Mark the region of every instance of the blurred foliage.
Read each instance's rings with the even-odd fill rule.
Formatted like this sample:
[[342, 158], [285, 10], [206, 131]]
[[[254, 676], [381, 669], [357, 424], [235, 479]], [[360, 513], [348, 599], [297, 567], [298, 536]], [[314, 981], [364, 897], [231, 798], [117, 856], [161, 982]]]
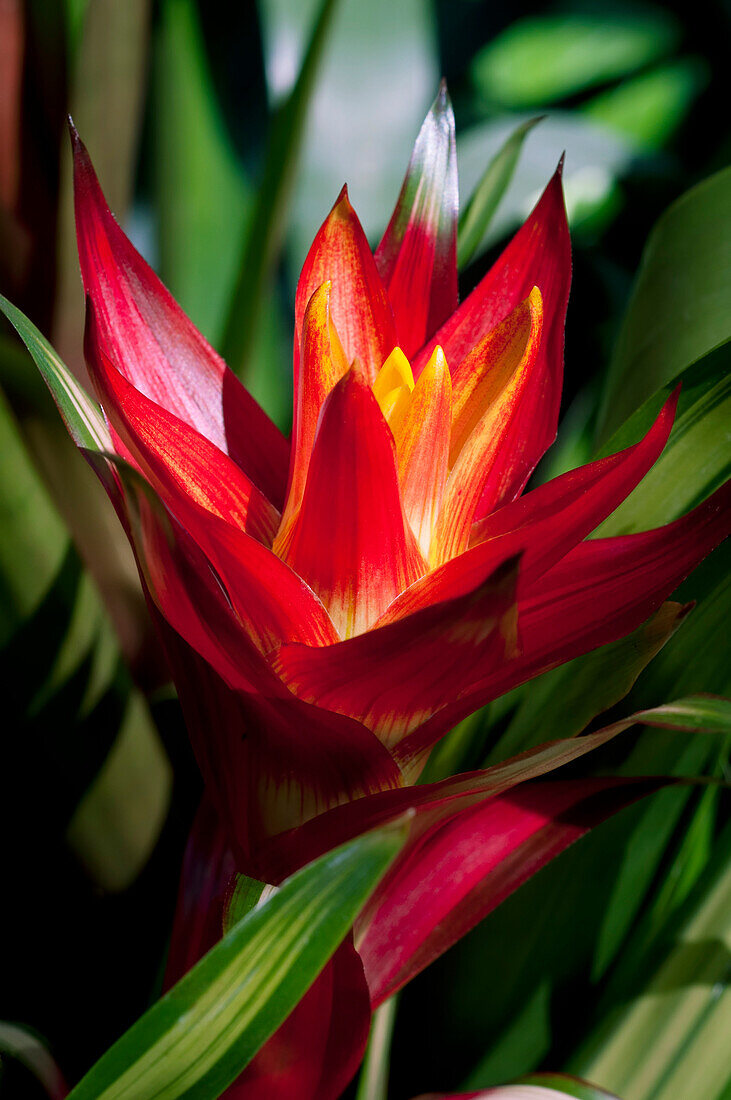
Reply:
[[[728, 353], [729, 189], [729, 6], [722, 0], [657, 5], [563, 0], [535, 5], [467, 0], [334, 0], [262, 0], [232, 8], [221, 1], [6, 0], [0, 7], [4, 65], [0, 74], [0, 291], [23, 309], [83, 377], [80, 337], [83, 305], [74, 250], [65, 113], [73, 111], [118, 217], [215, 347], [231, 347], [248, 383], [276, 421], [287, 427], [291, 397], [291, 305], [298, 271], [314, 232], [345, 181], [373, 244], [386, 224], [421, 120], [443, 73], [455, 102], [462, 208], [476, 194], [462, 225], [463, 292], [487, 269], [504, 237], [528, 211], [562, 153], [574, 245], [574, 280], [567, 324], [565, 414], [558, 443], [537, 475], [547, 477], [638, 439], [676, 379], [684, 383], [671, 444], [648, 478], [598, 533], [619, 533], [665, 522], [689, 508], [728, 475]], [[3, 806], [9, 849], [2, 940], [18, 958], [5, 960], [0, 1018], [26, 1023], [48, 1040], [65, 1076], [73, 1081], [154, 996], [173, 906], [179, 859], [200, 788], [174, 701], [166, 690], [133, 567], [111, 514], [59, 432], [45, 392], [8, 329], [0, 333], [0, 630], [6, 698], [4, 771], [13, 795]], [[717, 789], [668, 791], [607, 824], [533, 879], [406, 992], [397, 1013], [389, 1097], [400, 1100], [427, 1088], [491, 1084], [545, 1066], [593, 1075], [631, 1100], [719, 1100], [730, 1069], [712, 1061], [728, 1025], [727, 828]], [[731, 691], [724, 634], [731, 614], [727, 550], [720, 548], [681, 588], [678, 599], [696, 601], [695, 611], [645, 670], [630, 640], [591, 654], [492, 705], [453, 734], [434, 767], [468, 768], [577, 728], [599, 712], [624, 713], [693, 691]], [[590, 763], [598, 770], [725, 774], [719, 743], [648, 730], [623, 739]], [[34, 1087], [12, 1069], [0, 1081], [0, 1097]], [[630, 1054], [639, 1043], [659, 1052], [644, 1076]], [[712, 1089], [693, 1082], [692, 1065], [712, 1065]], [[59, 915], [49, 931], [45, 916], [50, 896]]]

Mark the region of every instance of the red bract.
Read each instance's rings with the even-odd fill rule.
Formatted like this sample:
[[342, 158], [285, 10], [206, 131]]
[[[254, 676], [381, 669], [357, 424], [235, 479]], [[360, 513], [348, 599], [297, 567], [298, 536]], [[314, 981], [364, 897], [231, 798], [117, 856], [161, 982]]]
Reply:
[[[174, 937], [169, 977], [182, 973], [220, 934], [217, 910], [233, 868], [273, 883], [336, 843], [410, 810], [411, 838], [355, 928], [355, 942], [344, 945], [303, 1002], [235, 1086], [237, 1097], [325, 1098], [338, 1095], [359, 1061], [371, 1011], [553, 856], [598, 821], [658, 786], [658, 780], [533, 780], [593, 747], [604, 734], [542, 749], [498, 768], [414, 788], [433, 745], [465, 715], [535, 675], [641, 627], [648, 657], [669, 637], [684, 610], [661, 602], [728, 531], [728, 485], [677, 522], [639, 535], [584, 541], [640, 481], [661, 453], [672, 427], [676, 393], [640, 442], [521, 495], [532, 471], [555, 436], [561, 394], [564, 321], [570, 281], [570, 251], [559, 167], [529, 218], [472, 294], [457, 305], [456, 246], [457, 190], [453, 114], [442, 90], [421, 130], [389, 228], [374, 255], [344, 189], [315, 238], [296, 288], [293, 431], [290, 445], [188, 320], [121, 231], [108, 209], [84, 147], [74, 134], [76, 211], [82, 275], [88, 303], [87, 360], [120, 459], [110, 480], [106, 457], [93, 455], [134, 546], [210, 797], [193, 832]], [[315, 1038], [310, 1030], [313, 1012], [322, 1024]]]
[[88, 299], [87, 359], [118, 453], [136, 467], [154, 492], [144, 501], [128, 487], [126, 507], [140, 514], [130, 530], [151, 598], [165, 624], [167, 648], [204, 776], [247, 870], [267, 872], [256, 859], [263, 841], [341, 802], [415, 781], [432, 746], [459, 718], [529, 677], [636, 628], [721, 537], [725, 526], [719, 494], [667, 529], [617, 540], [583, 541], [638, 483], [660, 454], [673, 423], [674, 397], [639, 444], [521, 495], [527, 479], [555, 435], [561, 390], [564, 319], [570, 280], [570, 254], [559, 167], [531, 216], [490, 271], [461, 305], [456, 304], [456, 170], [452, 111], [441, 92], [419, 135], [395, 213], [374, 257], [344, 189], [310, 248], [297, 289], [294, 351], [295, 395], [291, 446], [187, 319], [121, 231], [106, 205], [85, 149], [74, 137], [76, 206], [82, 276]]

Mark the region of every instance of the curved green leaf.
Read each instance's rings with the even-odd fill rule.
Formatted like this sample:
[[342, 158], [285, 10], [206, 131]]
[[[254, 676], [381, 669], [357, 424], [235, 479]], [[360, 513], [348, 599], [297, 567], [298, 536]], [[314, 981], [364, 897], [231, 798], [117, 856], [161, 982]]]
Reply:
[[612, 359], [599, 416], [598, 437], [603, 442], [648, 398], [694, 363], [731, 339], [731, 312], [728, 307], [731, 278], [731, 168], [725, 168], [688, 191], [661, 216], [646, 245], [635, 287]]
[[608, 1083], [622, 1095], [638, 1100], [716, 1100], [726, 1097], [731, 1068], [728, 1045], [731, 1008], [731, 830], [727, 827], [715, 847], [713, 860], [686, 909], [686, 917], [680, 929], [665, 937], [663, 956], [648, 980], [647, 965], [654, 960], [635, 960], [634, 989], [623, 993], [621, 1007], [601, 1024], [572, 1062], [572, 1069]]
[[0, 309], [12, 324], [25, 344], [49, 388], [69, 432], [77, 446], [93, 450], [113, 450], [110, 434], [99, 405], [93, 401], [63, 362], [49, 342], [29, 319], [5, 298], [0, 294]]
[[643, 13], [627, 11], [555, 15], [525, 18], [512, 23], [477, 54], [472, 67], [473, 82], [488, 99], [512, 107], [520, 108], [549, 103], [578, 91], [630, 73], [661, 57], [673, 47], [677, 38], [677, 26], [672, 18], [658, 10]]
[[495, 212], [513, 176], [527, 134], [543, 117], [539, 116], [525, 121], [514, 130], [491, 160], [460, 216], [458, 231], [458, 265], [460, 269], [466, 266], [479, 248]]
[[222, 327], [230, 289], [237, 272], [241, 238], [253, 198], [227, 132], [214, 91], [196, 4], [191, 0], [166, 0], [161, 4], [155, 38], [153, 77], [154, 110], [151, 115], [154, 128], [153, 150], [160, 247], [160, 274], [165, 284], [208, 339], [216, 345]]
[[[631, 494], [593, 534], [603, 537], [626, 534], [649, 529], [670, 522], [691, 509], [725, 481], [731, 473], [731, 437], [727, 431], [731, 415], [731, 347], [724, 346], [684, 372], [676, 419], [670, 439], [658, 461]], [[601, 453], [609, 454], [634, 443], [649, 428], [663, 401], [675, 386], [672, 382], [648, 400], [612, 437]]]
[[723, 734], [731, 733], [731, 700], [722, 697], [709, 695], [687, 697], [635, 714], [636, 719], [650, 725], [658, 725], [664, 728], [691, 731], [701, 728], [708, 732], [715, 732]]
[[344, 938], [360, 909], [400, 849], [407, 834], [403, 823], [366, 834], [327, 854], [293, 875], [261, 906], [251, 911], [102, 1057], [70, 1095], [73, 1100], [172, 1100], [179, 1097], [215, 1098], [223, 1091], [294, 1008]]

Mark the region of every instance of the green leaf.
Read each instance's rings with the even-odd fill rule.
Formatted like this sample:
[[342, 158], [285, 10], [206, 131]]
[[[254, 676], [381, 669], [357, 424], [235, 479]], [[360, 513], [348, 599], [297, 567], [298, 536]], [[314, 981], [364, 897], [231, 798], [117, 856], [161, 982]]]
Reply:
[[265, 883], [237, 873], [235, 877], [235, 884], [225, 904], [223, 918], [223, 927], [224, 933], [228, 932], [233, 926], [259, 904], [263, 894], [268, 889]]
[[235, 155], [214, 91], [196, 4], [191, 0], [165, 0], [161, 5], [155, 39], [153, 78], [154, 173], [159, 232], [161, 279], [211, 342], [218, 343], [239, 258], [240, 242], [254, 196]]
[[[616, 182], [637, 163], [639, 154], [635, 143], [578, 112], [552, 111], [547, 113], [524, 147], [508, 192], [501, 202], [482, 241], [477, 254], [501, 239], [527, 217], [544, 188], [561, 152], [565, 149], [564, 190], [572, 233], [603, 212], [607, 217], [613, 213], [617, 203]], [[516, 125], [515, 117], [478, 124], [458, 134], [457, 145], [461, 192], [468, 195], [482, 177], [487, 153], [508, 140]]]
[[728, 304], [731, 275], [731, 167], [712, 176], [681, 196], [660, 218], [648, 239], [632, 296], [612, 358], [599, 415], [598, 438], [603, 442], [648, 398], [710, 352], [726, 343], [731, 336], [731, 315]]
[[50, 1100], [64, 1100], [68, 1091], [63, 1075], [49, 1051], [42, 1041], [30, 1029], [14, 1024], [0, 1021], [0, 1078], [2, 1074], [2, 1056], [14, 1058], [31, 1072], [43, 1088]]
[[32, 612], [38, 607], [59, 569], [68, 548], [68, 537], [65, 528], [28, 456], [11, 412], [0, 392], [0, 556], [0, 647], [4, 645]]
[[[65, 836], [94, 881], [109, 891], [123, 890], [135, 879], [154, 847], [168, 811], [172, 784], [170, 765], [141, 694], [134, 689], [121, 662], [117, 640], [91, 580], [85, 576], [66, 529], [32, 463], [10, 413], [0, 397], [0, 591], [3, 595], [0, 635], [5, 676], [13, 684], [12, 703], [6, 707], [5, 719], [16, 734], [6, 753], [5, 768], [16, 786], [34, 780], [27, 802], [42, 801], [48, 822]], [[34, 359], [77, 446], [94, 453], [111, 448], [111, 440], [99, 407], [86, 393], [42, 334], [21, 312], [0, 296], [0, 308], [14, 325]]]
[[536, 117], [521, 123], [508, 138], [491, 160], [460, 216], [458, 231], [458, 266], [464, 269], [480, 246], [494, 214], [514, 174], [526, 136], [542, 118]]
[[487, 99], [509, 107], [522, 108], [546, 104], [584, 89], [630, 73], [669, 52], [679, 37], [675, 19], [658, 10], [642, 12], [626, 11], [530, 17], [512, 23], [476, 55], [472, 65], [472, 81]]
[[[646, 530], [670, 522], [691, 509], [725, 481], [731, 472], [731, 441], [727, 429], [731, 416], [731, 348], [724, 346], [684, 372], [676, 419], [670, 439], [658, 461], [626, 500], [594, 532], [595, 536], [606, 537]], [[602, 449], [601, 454], [613, 453], [637, 441], [649, 428], [662, 404], [675, 386], [675, 382], [664, 387], [631, 416]]]
[[69, 432], [78, 447], [106, 451], [113, 450], [110, 434], [99, 405], [92, 400], [63, 362], [55, 350], [30, 320], [0, 294], [0, 308], [13, 325], [28, 349], [49, 388]]
[[286, 101], [279, 109], [272, 123], [262, 179], [259, 184], [238, 265], [238, 276], [229, 303], [222, 343], [224, 358], [244, 378], [248, 373], [264, 297], [282, 241], [286, 216], [305, 130], [305, 124], [331, 22], [335, 11], [337, 0], [323, 0], [296, 81]]
[[686, 909], [682, 926], [664, 939], [664, 955], [647, 980], [647, 960], [636, 967], [633, 997], [625, 991], [622, 1007], [601, 1024], [572, 1062], [571, 1069], [601, 1081], [634, 1100], [719, 1100], [725, 1093], [731, 1071], [727, 1040], [731, 1016], [731, 831], [728, 826], [716, 845], [712, 863]]
[[683, 58], [639, 75], [593, 97], [582, 109], [584, 114], [593, 120], [636, 141], [643, 149], [659, 149], [669, 140], [684, 120], [694, 100], [709, 80], [706, 63], [696, 58]]
[[706, 696], [691, 696], [658, 706], [651, 710], [637, 713], [637, 719], [649, 725], [659, 725], [663, 727], [691, 731], [701, 728], [708, 732], [731, 733], [731, 700], [722, 697]]
[[71, 1093], [72, 1100], [173, 1100], [178, 1097], [217, 1098], [291, 1012], [347, 934], [353, 920], [400, 849], [407, 833], [402, 823], [360, 837], [327, 854], [286, 880], [264, 905], [251, 911], [105, 1054]]

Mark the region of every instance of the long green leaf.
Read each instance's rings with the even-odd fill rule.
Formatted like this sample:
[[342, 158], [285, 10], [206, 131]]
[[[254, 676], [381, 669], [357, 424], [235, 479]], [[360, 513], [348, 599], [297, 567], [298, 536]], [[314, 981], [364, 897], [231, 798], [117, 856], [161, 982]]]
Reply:
[[[111, 891], [123, 889], [131, 883], [150, 856], [168, 812], [172, 782], [170, 766], [144, 699], [133, 687], [122, 663], [113, 631], [90, 577], [85, 576], [67, 531], [37, 473], [8, 410], [0, 400], [1, 483], [0, 591], [3, 595], [0, 637], [5, 674], [14, 688], [4, 716], [15, 733], [4, 763], [16, 786], [33, 778], [33, 797], [41, 800], [53, 827], [63, 833], [94, 881]], [[0, 306], [25, 342], [77, 446], [92, 452], [111, 448], [111, 439], [99, 407], [86, 393], [42, 334], [20, 311], [0, 296]]]
[[646, 965], [635, 959], [634, 998], [624, 994], [622, 1007], [592, 1035], [581, 1052], [572, 1061], [572, 1070], [601, 1080], [631, 1100], [718, 1100], [726, 1094], [731, 1074], [728, 1038], [731, 1016], [731, 832], [727, 826], [715, 849], [713, 862], [694, 895], [681, 930], [666, 938], [664, 957], [647, 983]]
[[665, 728], [672, 728], [680, 730], [692, 730], [700, 728], [720, 733], [731, 733], [731, 700], [720, 697], [708, 696], [702, 697], [694, 696], [677, 700], [654, 708], [650, 711], [639, 712], [636, 717], [650, 725], [661, 725]]
[[64, 1100], [68, 1090], [62, 1073], [44, 1043], [28, 1029], [15, 1024], [0, 1021], [0, 1078], [2, 1074], [2, 1057], [12, 1057], [23, 1065], [32, 1073], [44, 1090], [49, 1100]]
[[525, 139], [530, 131], [542, 118], [536, 117], [521, 123], [507, 139], [489, 163], [482, 177], [460, 216], [458, 232], [458, 265], [461, 269], [466, 266], [479, 248], [495, 212], [514, 174]]
[[304, 134], [304, 127], [328, 33], [338, 0], [323, 0], [295, 85], [273, 121], [262, 178], [247, 229], [238, 269], [238, 276], [231, 298], [222, 341], [223, 355], [234, 369], [245, 378], [249, 369], [251, 356], [255, 343], [263, 299], [282, 240], [285, 218]]
[[231, 287], [236, 276], [242, 235], [253, 197], [225, 126], [213, 86], [196, 4], [191, 0], [164, 0], [160, 7], [155, 39], [153, 78], [154, 169], [160, 244], [160, 273], [163, 281], [208, 339], [218, 344]]
[[353, 920], [399, 850], [407, 834], [403, 823], [362, 836], [322, 857], [290, 877], [266, 903], [250, 912], [110, 1049], [71, 1093], [72, 1100], [173, 1100], [178, 1097], [215, 1098], [233, 1080], [296, 1005], [347, 934]]
[[661, 387], [672, 381], [686, 368], [731, 339], [731, 312], [728, 307], [731, 280], [731, 168], [726, 168], [689, 190], [661, 216], [646, 245], [635, 288], [615, 349], [599, 414], [598, 439], [605, 442], [618, 426]]
[[13, 325], [28, 349], [50, 390], [68, 430], [77, 446], [94, 450], [113, 450], [110, 433], [98, 404], [92, 400], [63, 362], [52, 346], [29, 319], [5, 298], [0, 294], [0, 309]]

